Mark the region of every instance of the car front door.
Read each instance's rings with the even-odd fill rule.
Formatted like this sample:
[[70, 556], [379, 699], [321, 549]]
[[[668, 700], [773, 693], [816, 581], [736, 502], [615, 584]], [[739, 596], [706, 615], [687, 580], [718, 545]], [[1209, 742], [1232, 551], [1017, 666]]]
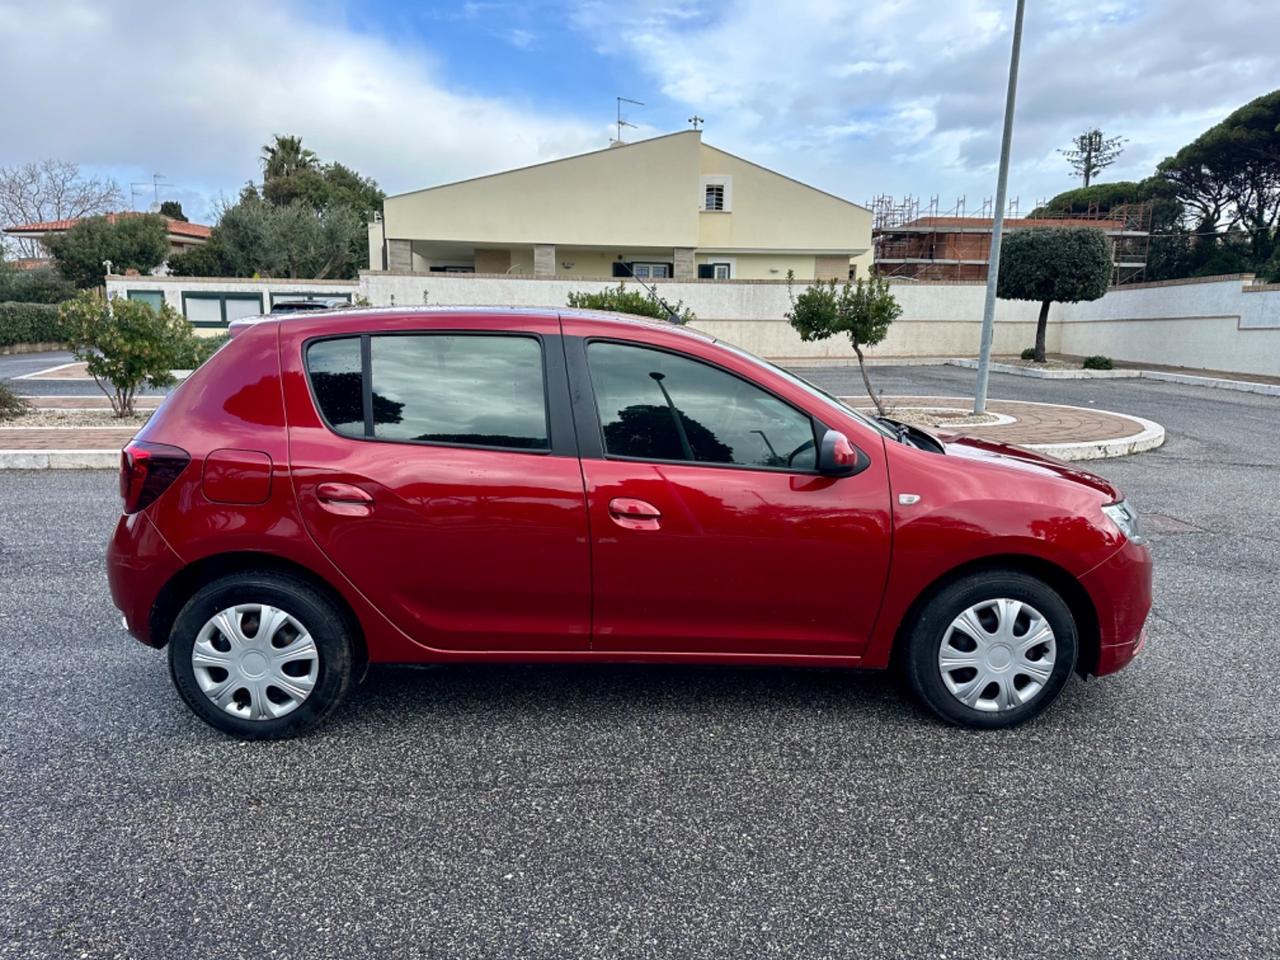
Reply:
[[282, 343], [294, 485], [303, 521], [317, 544], [348, 579], [409, 637], [433, 649], [475, 652], [583, 651], [588, 648], [590, 627], [589, 550], [583, 486], [573, 433], [558, 320], [548, 317], [433, 318], [431, 329], [411, 329], [412, 317], [345, 334], [294, 338]]
[[815, 445], [825, 427], [796, 403], [712, 361], [714, 354], [699, 357], [636, 342], [569, 337], [570, 362], [592, 533], [594, 600], [593, 649], [612, 652], [710, 654], [859, 655], [870, 635], [886, 582], [890, 544], [889, 490], [882, 448], [872, 448], [866, 467], [852, 477], [834, 478], [817, 474]]

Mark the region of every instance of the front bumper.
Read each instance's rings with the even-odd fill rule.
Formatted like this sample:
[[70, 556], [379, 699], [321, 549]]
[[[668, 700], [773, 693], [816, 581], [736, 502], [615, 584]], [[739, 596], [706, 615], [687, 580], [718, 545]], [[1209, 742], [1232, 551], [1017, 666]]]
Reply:
[[1153, 560], [1147, 545], [1127, 542], [1118, 552], [1080, 579], [1093, 601], [1098, 620], [1100, 646], [1098, 660], [1092, 672], [1099, 677], [1116, 671], [1128, 664], [1141, 650], [1146, 640], [1145, 624], [1152, 605]]
[[106, 564], [107, 578], [113, 602], [122, 613], [126, 629], [141, 642], [157, 647], [163, 646], [168, 637], [152, 637], [151, 612], [162, 589], [184, 565], [144, 513], [122, 515], [107, 550]]

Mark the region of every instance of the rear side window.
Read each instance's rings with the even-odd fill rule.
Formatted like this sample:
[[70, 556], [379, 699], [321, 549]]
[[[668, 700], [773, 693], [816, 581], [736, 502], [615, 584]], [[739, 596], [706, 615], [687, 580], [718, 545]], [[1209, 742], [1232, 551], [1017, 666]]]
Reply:
[[771, 469], [814, 470], [816, 463], [813, 423], [809, 417], [778, 398], [740, 377], [693, 359], [639, 346], [600, 342], [588, 346], [588, 360], [607, 456], [662, 461], [689, 461]]
[[[310, 347], [306, 359], [322, 414], [335, 430], [346, 435], [396, 441], [533, 450], [549, 450], [545, 384], [541, 343], [532, 337], [505, 335], [415, 334], [369, 336], [368, 371], [362, 367], [360, 337], [318, 342]], [[366, 423], [363, 392], [366, 375], [370, 381], [371, 405]], [[335, 380], [335, 374], [353, 371], [356, 376]]]
[[346, 436], [363, 437], [365, 433], [362, 393], [362, 375], [360, 341], [358, 337], [318, 341], [309, 346], [306, 356], [308, 371], [319, 408], [325, 419], [334, 430]]

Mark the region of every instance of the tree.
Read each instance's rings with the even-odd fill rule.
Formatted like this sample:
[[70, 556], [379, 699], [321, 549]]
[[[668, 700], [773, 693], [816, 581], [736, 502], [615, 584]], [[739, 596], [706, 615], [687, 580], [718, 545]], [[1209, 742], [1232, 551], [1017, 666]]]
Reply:
[[597, 292], [569, 292], [567, 304], [571, 307], [621, 313], [667, 320], [682, 325], [696, 321], [696, 315], [679, 301], [673, 305], [669, 305], [658, 298], [655, 292], [628, 288], [622, 283], [616, 288], [610, 288]]
[[1121, 137], [1105, 137], [1100, 129], [1095, 128], [1085, 131], [1074, 138], [1070, 149], [1058, 151], [1065, 156], [1077, 176], [1081, 176], [1085, 187], [1089, 187], [1092, 180], [1099, 171], [1111, 165], [1123, 150], [1122, 144], [1127, 141]]
[[[22, 224], [84, 217], [111, 211], [123, 202], [119, 184], [108, 178], [83, 176], [77, 164], [52, 158], [0, 169], [0, 227]], [[38, 240], [6, 238], [19, 257], [34, 257], [42, 255]]]
[[365, 235], [357, 215], [345, 206], [319, 211], [300, 201], [284, 206], [275, 206], [265, 201], [251, 185], [243, 191], [237, 203], [224, 209], [208, 243], [169, 259], [170, 270], [176, 275], [232, 276], [318, 279], [347, 278], [355, 275], [357, 261], [353, 252], [353, 237]]
[[1179, 200], [1188, 207], [1194, 218], [1194, 232], [1201, 234], [1237, 230], [1247, 235], [1252, 269], [1261, 269], [1269, 259], [1276, 244], [1276, 231], [1280, 221], [1280, 89], [1252, 101], [1236, 110], [1158, 166], [1157, 175], [1171, 184]]
[[62, 275], [80, 288], [99, 286], [104, 282], [105, 272], [104, 261], [110, 261], [115, 272], [122, 273], [130, 269], [145, 273], [164, 263], [169, 252], [168, 223], [163, 217], [151, 214], [85, 217], [64, 234], [48, 236], [44, 242]]
[[300, 137], [276, 134], [273, 142], [264, 146], [261, 158], [264, 170], [264, 183], [279, 177], [288, 177], [301, 171], [315, 168], [318, 164], [317, 155], [309, 149], [304, 148]]
[[161, 215], [171, 219], [183, 222], [189, 222], [183, 211], [181, 204], [176, 201], [169, 200], [161, 203], [159, 211]]
[[175, 382], [171, 371], [189, 362], [194, 353], [192, 327], [166, 303], [157, 310], [140, 301], [118, 298], [109, 301], [95, 292], [85, 291], [63, 306], [61, 316], [67, 328], [73, 355], [87, 365], [88, 372], [108, 398], [117, 417], [132, 416], [135, 394], [141, 386], [162, 387]]
[[1109, 245], [1105, 234], [1101, 229], [1043, 227], [1010, 232], [1004, 239], [1000, 255], [997, 295], [1001, 298], [1039, 301], [1041, 305], [1036, 331], [1035, 360], [1044, 363], [1047, 320], [1051, 303], [1087, 301], [1101, 298], [1108, 288], [1112, 267]]
[[792, 294], [793, 271], [788, 271], [788, 292], [793, 308], [785, 317], [805, 342], [824, 340], [841, 332], [848, 336], [858, 360], [865, 388], [880, 415], [885, 415], [886, 411], [879, 396], [873, 390], [867, 373], [862, 348], [874, 346], [883, 341], [892, 322], [901, 315], [902, 309], [891, 292], [888, 280], [880, 276], [840, 283], [836, 280], [816, 281], [797, 297]]

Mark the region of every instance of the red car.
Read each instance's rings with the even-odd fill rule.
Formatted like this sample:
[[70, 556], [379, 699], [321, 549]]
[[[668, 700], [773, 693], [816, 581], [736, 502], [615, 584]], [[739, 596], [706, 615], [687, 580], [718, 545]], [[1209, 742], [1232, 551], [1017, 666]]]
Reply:
[[1111, 484], [1087, 471], [1017, 448], [868, 419], [793, 374], [695, 331], [668, 324], [585, 312], [423, 309], [346, 310], [235, 322], [231, 341], [175, 391], [123, 452], [120, 481], [125, 507], [107, 554], [111, 592], [129, 631], [149, 646], [168, 647], [171, 677], [186, 703], [212, 726], [244, 738], [279, 738], [310, 728], [337, 707], [367, 664], [463, 661], [629, 661], [903, 668], [922, 701], [948, 722], [985, 728], [1013, 726], [1047, 708], [1073, 673], [1103, 675], [1122, 668], [1141, 649], [1151, 598], [1151, 558], [1131, 509]]

